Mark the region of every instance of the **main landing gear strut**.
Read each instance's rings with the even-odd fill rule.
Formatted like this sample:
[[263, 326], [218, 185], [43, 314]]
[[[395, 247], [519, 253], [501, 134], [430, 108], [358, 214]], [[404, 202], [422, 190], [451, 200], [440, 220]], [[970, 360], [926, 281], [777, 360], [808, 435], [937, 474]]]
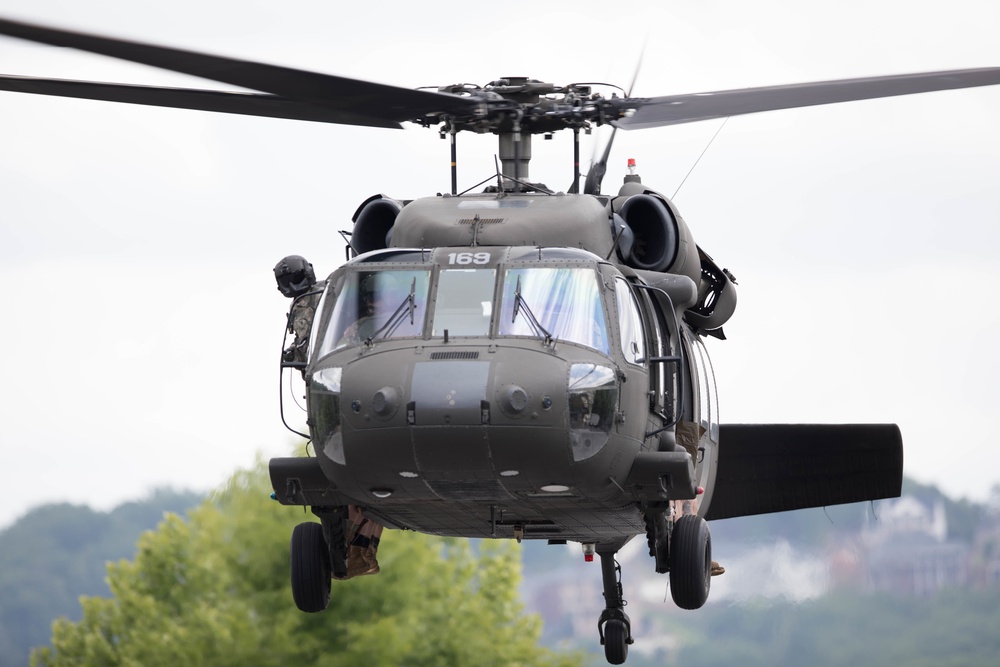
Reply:
[[[699, 609], [708, 600], [712, 573], [711, 540], [708, 526], [704, 519], [693, 514], [685, 514], [675, 521], [668, 521], [665, 509], [647, 511], [647, 534], [651, 554], [655, 560], [657, 573], [669, 573], [671, 595], [678, 607], [685, 609]], [[611, 545], [598, 545], [597, 550], [601, 563], [605, 605], [598, 622], [600, 638], [608, 662], [615, 665], [623, 664], [627, 658], [628, 646], [634, 642], [629, 618], [625, 612], [620, 567], [614, 557], [623, 544]]]

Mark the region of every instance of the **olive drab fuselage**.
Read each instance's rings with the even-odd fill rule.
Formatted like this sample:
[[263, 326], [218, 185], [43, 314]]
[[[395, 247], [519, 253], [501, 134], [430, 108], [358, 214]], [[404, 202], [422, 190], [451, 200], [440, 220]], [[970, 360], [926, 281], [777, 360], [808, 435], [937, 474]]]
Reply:
[[[585, 556], [600, 555], [605, 604], [597, 625], [610, 663], [622, 663], [632, 638], [614, 554], [632, 538], [644, 533], [656, 572], [669, 574], [671, 595], [678, 607], [695, 610], [706, 602], [712, 577], [725, 570], [713, 562], [708, 519], [812, 507], [899, 495], [902, 475], [902, 442], [896, 425], [720, 425], [713, 373], [704, 338], [725, 339], [722, 328], [736, 308], [735, 278], [698, 247], [674, 204], [630, 173], [616, 196], [530, 192], [497, 188], [475, 195], [442, 195], [403, 203], [377, 194], [359, 206], [350, 242], [352, 258], [329, 276], [316, 309], [303, 371], [314, 457], [272, 459], [269, 467], [276, 499], [285, 504], [310, 506], [323, 524], [322, 559], [344, 570], [344, 510], [353, 506], [388, 527], [451, 536], [582, 542]], [[317, 532], [306, 524], [293, 533], [293, 590], [306, 597], [329, 584], [322, 566], [306, 579], [295, 573], [317, 563], [317, 548], [302, 540]], [[325, 605], [306, 603], [299, 608], [314, 612]]]
[[[466, 248], [388, 249], [368, 252], [330, 275], [313, 329], [308, 380], [309, 422], [319, 464], [337, 491], [391, 525], [444, 535], [500, 536], [521, 527], [525, 537], [559, 538], [595, 542], [645, 530], [634, 499], [623, 491], [637, 453], [661, 449], [666, 426], [698, 418], [679, 384], [691, 379], [677, 364], [654, 364], [649, 357], [678, 356], [683, 344], [677, 322], [616, 266], [587, 251], [568, 248], [478, 246]], [[372, 321], [368, 335], [355, 335], [357, 321]], [[384, 304], [380, 314], [369, 313], [374, 300]], [[705, 429], [703, 451], [708, 449], [713, 431]], [[364, 294], [363, 286], [376, 286], [376, 295]]]
[[319, 466], [329, 483], [324, 502], [361, 505], [388, 525], [444, 535], [564, 539], [617, 546], [647, 529], [643, 506], [693, 498], [702, 487], [701, 512], [709, 509], [718, 437], [711, 366], [699, 339], [703, 331], [719, 332], [735, 307], [735, 283], [698, 248], [673, 203], [632, 176], [616, 196], [505, 192], [423, 198], [405, 204], [380, 195], [366, 200], [356, 213], [350, 248], [356, 256], [329, 276], [312, 329], [306, 376], [309, 424]]

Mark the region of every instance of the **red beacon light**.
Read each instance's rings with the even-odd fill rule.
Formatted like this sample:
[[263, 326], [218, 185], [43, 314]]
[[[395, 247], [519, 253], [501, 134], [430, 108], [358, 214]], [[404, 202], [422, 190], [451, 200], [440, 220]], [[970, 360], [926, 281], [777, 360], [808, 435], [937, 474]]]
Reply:
[[635, 158], [628, 158], [627, 165], [628, 173], [624, 177], [623, 183], [641, 183], [641, 178], [636, 172], [637, 167]]

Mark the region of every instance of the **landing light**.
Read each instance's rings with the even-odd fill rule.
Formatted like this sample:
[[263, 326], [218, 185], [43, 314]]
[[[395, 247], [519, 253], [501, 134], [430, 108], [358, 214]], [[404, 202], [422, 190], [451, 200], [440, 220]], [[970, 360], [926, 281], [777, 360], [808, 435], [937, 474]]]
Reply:
[[557, 484], [551, 484], [540, 487], [540, 490], [547, 493], [562, 493], [568, 491], [570, 487], [565, 485]]
[[387, 498], [392, 495], [392, 490], [383, 488], [377, 488], [375, 489], [371, 489], [371, 493], [377, 498], [383, 499]]

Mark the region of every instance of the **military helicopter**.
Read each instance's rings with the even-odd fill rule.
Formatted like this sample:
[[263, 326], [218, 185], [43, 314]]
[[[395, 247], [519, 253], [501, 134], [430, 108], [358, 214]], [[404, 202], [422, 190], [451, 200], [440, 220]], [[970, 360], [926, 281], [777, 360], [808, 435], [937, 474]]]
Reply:
[[[656, 571], [668, 575], [674, 603], [692, 610], [706, 603], [712, 579], [709, 520], [898, 496], [902, 477], [902, 437], [894, 424], [782, 425], [719, 424], [714, 379], [703, 338], [724, 338], [723, 326], [736, 310], [736, 280], [698, 245], [673, 202], [630, 172], [614, 195], [601, 192], [611, 144], [582, 180], [579, 134], [605, 124], [627, 131], [755, 112], [1000, 83], [1000, 67], [647, 98], [600, 94], [592, 84], [555, 85], [522, 77], [501, 78], [484, 86], [456, 85], [421, 91], [1, 20], [0, 34], [71, 47], [262, 91], [242, 93], [0, 76], [2, 90], [374, 127], [397, 128], [404, 121], [439, 130], [451, 143], [451, 192], [408, 202], [377, 194], [359, 205], [348, 240], [348, 260], [320, 284], [292, 270], [296, 304], [315, 303], [315, 316], [298, 355], [283, 355], [282, 368], [306, 379], [312, 457], [273, 459], [269, 465], [276, 499], [283, 504], [308, 506], [321, 520], [296, 527], [291, 550], [293, 594], [300, 609], [314, 613], [327, 607], [333, 581], [346, 571], [346, 508], [354, 506], [391, 528], [454, 536], [578, 542], [600, 559], [606, 607], [596, 626], [609, 663], [623, 663], [633, 638], [614, 555], [632, 538], [645, 535]], [[458, 192], [456, 140], [461, 132], [497, 134], [501, 166], [481, 193]], [[563, 130], [573, 132], [572, 181], [564, 193], [530, 180], [531, 139]]]

